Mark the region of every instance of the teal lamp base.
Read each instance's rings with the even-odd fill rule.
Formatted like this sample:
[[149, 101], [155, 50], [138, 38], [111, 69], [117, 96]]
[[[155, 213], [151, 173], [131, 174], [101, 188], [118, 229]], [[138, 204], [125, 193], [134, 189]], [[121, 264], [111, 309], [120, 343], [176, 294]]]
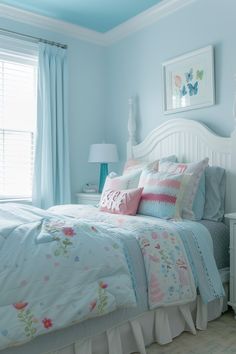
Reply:
[[108, 164], [106, 163], [101, 163], [100, 168], [100, 174], [99, 189], [99, 193], [103, 193], [102, 192], [106, 178], [108, 174]]

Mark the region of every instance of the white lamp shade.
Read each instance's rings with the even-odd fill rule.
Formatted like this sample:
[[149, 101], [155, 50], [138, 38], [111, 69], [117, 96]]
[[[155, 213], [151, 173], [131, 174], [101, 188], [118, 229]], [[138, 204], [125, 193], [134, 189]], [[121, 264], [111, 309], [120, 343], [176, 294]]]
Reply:
[[116, 162], [118, 161], [118, 157], [117, 148], [115, 144], [108, 144], [102, 143], [104, 144], [92, 144], [90, 147], [89, 160], [87, 161], [91, 162], [102, 163], [107, 163]]

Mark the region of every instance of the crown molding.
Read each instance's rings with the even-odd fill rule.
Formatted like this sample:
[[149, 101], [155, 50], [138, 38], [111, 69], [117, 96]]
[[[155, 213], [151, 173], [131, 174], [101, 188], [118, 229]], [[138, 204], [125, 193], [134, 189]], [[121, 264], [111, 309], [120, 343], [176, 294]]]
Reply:
[[53, 19], [49, 17], [36, 14], [35, 13], [19, 9], [8, 5], [0, 4], [0, 17], [30, 25], [38, 27], [58, 33], [62, 33], [66, 35], [99, 45], [106, 45], [104, 37], [104, 34], [76, 25], [68, 23], [64, 21]]
[[163, 1], [134, 17], [111, 30], [105, 33], [104, 35], [106, 39], [106, 44], [109, 45], [126, 37], [136, 32], [157, 22], [162, 18], [169, 15], [182, 8], [196, 1], [197, 0], [163, 0]]
[[113, 29], [106, 32], [107, 33], [102, 33], [79, 26], [45, 16], [40, 15], [13, 7], [8, 5], [0, 4], [0, 17], [20, 22], [34, 26], [39, 27], [59, 33], [63, 33], [63, 34], [99, 45], [107, 46], [116, 42], [156, 22], [162, 18], [196, 1], [197, 0], [163, 0], [161, 2], [118, 26]]

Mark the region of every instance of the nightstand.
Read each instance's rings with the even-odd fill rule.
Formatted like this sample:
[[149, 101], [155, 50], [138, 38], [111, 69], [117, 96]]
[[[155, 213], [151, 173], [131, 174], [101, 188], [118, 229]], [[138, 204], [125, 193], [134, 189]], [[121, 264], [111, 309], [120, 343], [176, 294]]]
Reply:
[[101, 196], [101, 194], [99, 193], [76, 193], [77, 203], [80, 204], [93, 205], [97, 205], [99, 203]]
[[235, 313], [235, 320], [236, 318], [236, 213], [231, 213], [229, 214], [225, 214], [224, 216], [230, 220], [230, 299], [228, 303], [233, 309]]

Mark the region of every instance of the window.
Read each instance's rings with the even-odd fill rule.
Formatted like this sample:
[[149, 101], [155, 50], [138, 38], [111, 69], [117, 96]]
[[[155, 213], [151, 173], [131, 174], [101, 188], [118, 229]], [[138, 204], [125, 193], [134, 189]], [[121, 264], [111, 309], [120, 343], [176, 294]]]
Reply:
[[[12, 41], [8, 39], [2, 42], [0, 37], [0, 199], [23, 198], [31, 198], [32, 194], [32, 183], [34, 148], [34, 135], [36, 120], [36, 111], [37, 107], [36, 96], [37, 64], [37, 54], [26, 48], [17, 41], [17, 46], [13, 45]], [[8, 49], [11, 47], [15, 49]]]

